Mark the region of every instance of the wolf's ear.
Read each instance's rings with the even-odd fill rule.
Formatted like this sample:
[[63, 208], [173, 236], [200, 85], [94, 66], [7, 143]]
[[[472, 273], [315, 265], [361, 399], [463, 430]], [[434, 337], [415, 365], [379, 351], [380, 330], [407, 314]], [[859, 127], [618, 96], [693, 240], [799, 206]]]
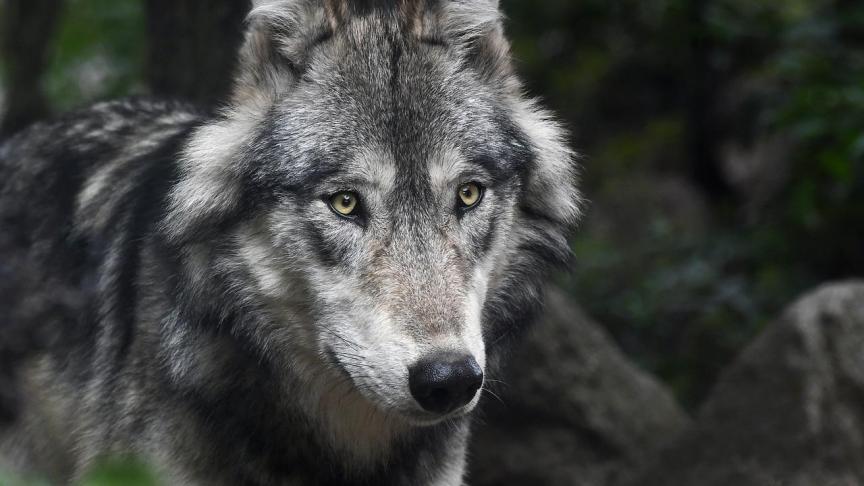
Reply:
[[479, 73], [485, 79], [505, 88], [518, 90], [518, 84], [515, 79], [512, 64], [509, 43], [505, 36], [503, 24], [503, 15], [500, 10], [498, 0], [444, 0], [441, 4], [439, 27], [443, 36], [461, 51], [464, 62]]
[[311, 0], [256, 0], [247, 18], [248, 27], [240, 53], [239, 66], [233, 98], [235, 105], [244, 106], [267, 106], [277, 96], [292, 87], [304, 70], [308, 52], [312, 45], [330, 30], [323, 2]]
[[511, 111], [514, 122], [527, 139], [534, 156], [523, 187], [523, 194], [508, 243], [506, 263], [490, 288], [483, 314], [486, 322], [485, 334], [491, 367], [497, 367], [501, 355], [500, 350], [505, 349], [519, 336], [540, 310], [545, 288], [548, 284], [550, 272], [567, 268], [571, 259], [570, 238], [580, 218], [584, 204], [579, 187], [579, 156], [570, 149], [565, 130], [550, 114], [538, 106], [535, 101], [511, 95]]
[[553, 115], [539, 106], [536, 100], [520, 98], [515, 100], [512, 113], [515, 121], [521, 132], [526, 135], [534, 153], [534, 163], [525, 185], [523, 209], [532, 215], [557, 223], [563, 228], [572, 228], [580, 218], [584, 203], [579, 187], [580, 155], [571, 149], [566, 131]]

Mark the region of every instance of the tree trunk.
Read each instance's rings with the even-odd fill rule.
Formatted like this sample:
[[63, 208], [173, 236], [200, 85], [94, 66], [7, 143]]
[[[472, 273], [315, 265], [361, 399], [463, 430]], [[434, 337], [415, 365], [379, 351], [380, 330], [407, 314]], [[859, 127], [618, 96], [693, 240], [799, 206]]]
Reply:
[[221, 101], [229, 92], [237, 53], [242, 37], [244, 19], [251, 7], [250, 0], [146, 0], [146, 6], [149, 48], [146, 70], [147, 81], [155, 94], [189, 100], [208, 106]]
[[0, 122], [0, 137], [14, 133], [37, 119], [46, 115], [48, 110], [41, 84], [41, 80], [49, 61], [50, 47], [62, 9], [62, 0], [5, 0], [2, 4], [2, 40], [0, 40], [0, 53], [3, 57], [6, 69], [5, 111]]
[[724, 199], [734, 193], [722, 170], [718, 146], [724, 135], [718, 122], [717, 100], [720, 74], [712, 64], [716, 48], [706, 20], [707, 0], [689, 0], [687, 12], [690, 36], [690, 65], [691, 73], [687, 98], [687, 133], [689, 153], [690, 176], [708, 197], [715, 201]]

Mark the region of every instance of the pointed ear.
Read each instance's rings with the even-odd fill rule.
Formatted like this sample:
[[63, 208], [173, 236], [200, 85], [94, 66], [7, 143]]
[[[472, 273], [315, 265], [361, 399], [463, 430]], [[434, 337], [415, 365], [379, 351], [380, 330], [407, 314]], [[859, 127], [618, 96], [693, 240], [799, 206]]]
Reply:
[[508, 243], [506, 264], [499, 270], [499, 274], [490, 288], [484, 315], [487, 324], [485, 330], [491, 367], [496, 367], [502, 353], [528, 326], [542, 307], [543, 295], [551, 272], [567, 269], [571, 257], [570, 238], [580, 218], [584, 204], [579, 187], [579, 156], [571, 150], [563, 127], [534, 101], [511, 95], [511, 111], [514, 122], [527, 139], [534, 154], [533, 162], [524, 182], [523, 195]]
[[559, 223], [563, 228], [571, 229], [580, 218], [584, 204], [579, 186], [580, 164], [580, 155], [571, 149], [566, 131], [553, 115], [539, 106], [536, 100], [526, 99], [517, 99], [513, 111], [514, 120], [522, 132], [527, 135], [535, 153], [534, 164], [526, 182], [525, 190], [524, 209], [530, 214], [541, 215], [550, 221]]
[[504, 34], [503, 19], [498, 0], [447, 0], [443, 3], [440, 24], [443, 36], [455, 45], [462, 53], [465, 64], [474, 69], [485, 79], [491, 82], [503, 83], [505, 88], [518, 89], [513, 70], [510, 51], [510, 45]]
[[239, 70], [233, 96], [234, 104], [242, 106], [268, 106], [276, 96], [291, 88], [303, 73], [310, 48], [323, 36], [331, 31], [324, 5], [320, 1], [308, 0], [260, 0], [255, 2], [247, 20], [248, 25], [244, 44], [240, 51]]

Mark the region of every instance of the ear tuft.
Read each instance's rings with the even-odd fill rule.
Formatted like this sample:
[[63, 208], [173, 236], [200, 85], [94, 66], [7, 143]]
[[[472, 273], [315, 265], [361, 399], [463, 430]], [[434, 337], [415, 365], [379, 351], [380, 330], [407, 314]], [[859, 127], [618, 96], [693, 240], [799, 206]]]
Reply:
[[563, 127], [534, 101], [514, 95], [511, 108], [515, 123], [528, 139], [535, 155], [532, 168], [524, 185], [523, 199], [520, 204], [517, 222], [509, 241], [508, 261], [492, 284], [484, 311], [490, 366], [496, 366], [503, 350], [519, 335], [541, 310], [544, 290], [549, 280], [549, 273], [567, 268], [572, 255], [569, 240], [580, 218], [584, 203], [579, 187], [579, 156], [571, 150]]
[[[513, 78], [513, 73], [509, 43], [505, 36], [503, 26], [503, 15], [500, 10], [498, 0], [451, 0], [444, 4], [441, 20], [441, 28], [445, 36], [464, 52], [465, 63], [478, 71], [484, 78], [494, 83], [502, 83], [505, 88], [518, 89]], [[507, 82], [512, 79], [513, 83]]]
[[524, 203], [526, 209], [535, 214], [542, 214], [566, 228], [573, 228], [582, 215], [584, 200], [579, 189], [580, 167], [579, 162], [580, 156], [570, 148], [567, 132], [549, 112], [539, 106], [536, 100], [521, 98], [516, 98], [512, 108], [515, 121], [520, 130], [527, 135], [535, 153], [535, 167], [528, 180]]
[[500, 25], [503, 19], [498, 4], [498, 0], [451, 0], [444, 6], [444, 19], [442, 27], [451, 37], [466, 42], [471, 42], [486, 35]]
[[247, 18], [248, 27], [244, 44], [241, 50], [239, 68], [233, 100], [236, 105], [253, 106], [267, 106], [274, 98], [294, 85], [304, 69], [309, 48], [328, 30], [323, 6], [319, 2], [307, 0], [259, 0], [253, 3], [253, 8]]

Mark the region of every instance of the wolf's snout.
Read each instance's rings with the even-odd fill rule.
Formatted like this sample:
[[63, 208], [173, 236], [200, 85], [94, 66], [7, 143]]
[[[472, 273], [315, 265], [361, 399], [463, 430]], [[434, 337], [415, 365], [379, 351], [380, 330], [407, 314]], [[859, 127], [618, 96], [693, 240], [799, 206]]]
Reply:
[[412, 396], [427, 411], [441, 414], [445, 414], [471, 402], [483, 382], [483, 372], [473, 356], [454, 353], [441, 353], [419, 360], [409, 371], [409, 385]]

